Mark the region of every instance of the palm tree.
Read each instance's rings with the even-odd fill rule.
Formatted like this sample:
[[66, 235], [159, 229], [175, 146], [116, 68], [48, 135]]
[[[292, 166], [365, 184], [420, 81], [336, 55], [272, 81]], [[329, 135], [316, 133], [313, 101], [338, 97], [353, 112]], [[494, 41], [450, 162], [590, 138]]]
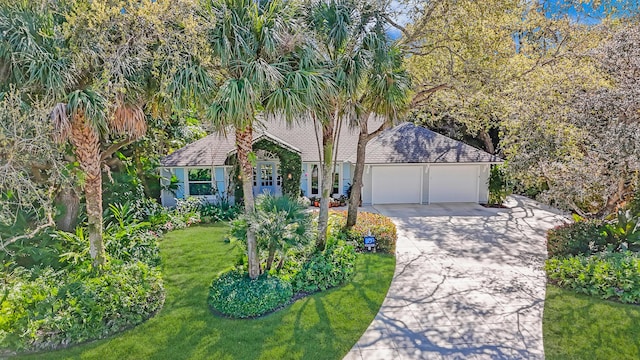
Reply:
[[[209, 116], [217, 129], [224, 131], [230, 127], [234, 129], [237, 153], [244, 196], [245, 214], [249, 217], [254, 211], [254, 200], [252, 184], [253, 166], [250, 156], [252, 151], [253, 129], [258, 122], [258, 115], [270, 116], [279, 115], [290, 121], [324, 104], [324, 94], [332, 90], [331, 84], [315, 62], [313, 48], [308, 48], [300, 34], [295, 15], [297, 10], [294, 3], [278, 0], [265, 1], [241, 0], [207, 1], [206, 9], [215, 20], [216, 25], [211, 32], [209, 41], [214, 54], [219, 60], [223, 81], [209, 109]], [[259, 262], [255, 232], [251, 227], [247, 233], [248, 268], [251, 279], [259, 276]]]
[[100, 268], [106, 261], [102, 233], [102, 162], [121, 148], [144, 136], [147, 126], [144, 108], [152, 102], [155, 108], [162, 108], [161, 103], [170, 104], [166, 97], [157, 96], [159, 88], [178, 96], [185, 92], [171, 81], [183, 68], [180, 64], [182, 47], [188, 48], [189, 40], [178, 16], [187, 8], [182, 2], [166, 1], [104, 4], [99, 2], [85, 1], [64, 2], [0, 0], [0, 66], [1, 92], [6, 84], [27, 91], [32, 97], [51, 104], [50, 118], [53, 123], [57, 140], [70, 143], [82, 174], [82, 188], [85, 194], [91, 255], [94, 267]]
[[[389, 70], [383, 66], [385, 51], [390, 50], [389, 43], [384, 31], [386, 24], [382, 12], [374, 5], [354, 0], [312, 0], [307, 3], [307, 22], [313, 33], [313, 38], [330, 68], [335, 82], [340, 90], [329, 102], [331, 116], [320, 121], [322, 148], [321, 154], [322, 194], [318, 225], [318, 235], [317, 248], [321, 250], [325, 248], [328, 225], [328, 206], [330, 193], [333, 186], [334, 160], [331, 158], [337, 153], [336, 144], [343, 121], [350, 126], [356, 126], [361, 130], [362, 138], [359, 142], [359, 153], [363, 154], [366, 143], [367, 121], [371, 114], [396, 116], [391, 106], [384, 110], [381, 97], [388, 97], [389, 93], [383, 91], [386, 85], [390, 90], [394, 85], [384, 84], [383, 79], [391, 80], [380, 72]], [[357, 204], [352, 190], [351, 204]], [[355, 195], [359, 197], [359, 187]], [[360, 173], [358, 181], [362, 182]], [[360, 156], [362, 162], [365, 156]]]
[[[408, 73], [402, 65], [404, 54], [396, 47], [390, 45], [381, 22], [377, 22], [374, 34], [372, 33], [366, 43], [373, 55], [370, 70], [358, 96], [358, 104], [362, 109], [355, 118], [354, 125], [359, 128], [358, 142], [356, 152], [356, 159], [347, 217], [346, 228], [350, 228], [356, 224], [359, 203], [362, 187], [367, 143], [385, 129], [391, 126], [408, 108], [410, 96], [410, 78]], [[376, 129], [369, 133], [368, 123], [371, 117], [381, 117], [385, 121]]]
[[[144, 113], [141, 107], [134, 105], [118, 104], [109, 117], [106, 112], [106, 101], [97, 93], [89, 89], [73, 91], [69, 96], [67, 104], [61, 103], [57, 104], [51, 114], [56, 132], [55, 136], [58, 141], [68, 141], [72, 144], [75, 156], [84, 175], [84, 181], [82, 185], [85, 194], [90, 248], [90, 252], [94, 267], [100, 267], [105, 264], [106, 258], [103, 240], [102, 169], [102, 161], [109, 156], [119, 148], [140, 138], [146, 133], [147, 127]], [[101, 147], [101, 139], [109, 135], [110, 133], [124, 136], [125, 140], [104, 150]]]

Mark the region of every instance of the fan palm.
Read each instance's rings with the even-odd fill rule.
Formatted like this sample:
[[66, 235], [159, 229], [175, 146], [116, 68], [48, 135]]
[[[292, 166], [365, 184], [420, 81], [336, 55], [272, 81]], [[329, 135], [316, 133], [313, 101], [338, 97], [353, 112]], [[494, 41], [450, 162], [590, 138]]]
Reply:
[[[221, 0], [207, 2], [206, 8], [217, 24], [209, 36], [212, 50], [220, 62], [223, 81], [209, 109], [209, 116], [217, 129], [224, 131], [230, 127], [234, 129], [244, 197], [245, 212], [248, 217], [254, 212], [254, 201], [252, 183], [253, 165], [249, 157], [252, 151], [253, 129], [258, 123], [257, 114], [268, 116], [279, 115], [290, 121], [321, 106], [325, 101], [326, 94], [331, 91], [332, 85], [316, 62], [313, 49], [307, 47], [299, 33], [295, 16], [297, 10], [291, 2], [276, 0], [258, 2], [250, 0]], [[259, 274], [259, 263], [255, 231], [249, 227], [247, 234], [247, 246], [250, 278], [256, 278]]]
[[[362, 183], [362, 169], [364, 162], [364, 149], [369, 134], [367, 126], [369, 116], [373, 114], [384, 116], [391, 120], [396, 118], [403, 101], [406, 83], [401, 69], [389, 65], [401, 63], [401, 55], [390, 47], [385, 31], [386, 24], [384, 14], [373, 4], [351, 0], [313, 0], [307, 2], [307, 23], [312, 30], [313, 38], [331, 69], [331, 73], [340, 91], [328, 102], [332, 116], [327, 118], [321, 123], [322, 133], [322, 196], [318, 224], [318, 238], [317, 247], [323, 250], [325, 246], [328, 226], [328, 204], [333, 182], [333, 164], [332, 157], [337, 151], [335, 145], [343, 121], [360, 129], [361, 133], [358, 149], [360, 166], [356, 167], [356, 182]], [[359, 197], [359, 185], [353, 184], [351, 206], [355, 205], [356, 212], [358, 202], [354, 195]]]
[[[122, 147], [144, 136], [147, 129], [144, 107], [151, 101], [168, 101], [155, 94], [162, 85], [169, 89], [170, 78], [181, 68], [177, 62], [182, 58], [179, 49], [186, 47], [189, 39], [184, 38], [185, 28], [176, 29], [177, 17], [186, 6], [180, 2], [172, 1], [107, 3], [88, 1], [61, 2], [0, 0], [0, 68], [1, 86], [11, 84], [29, 92], [32, 97], [42, 99], [51, 104], [50, 117], [55, 129], [54, 136], [57, 140], [70, 143], [83, 176], [82, 188], [85, 193], [91, 256], [95, 267], [100, 267], [106, 262], [102, 233], [103, 229], [102, 208], [102, 162]], [[177, 88], [172, 91], [180, 96], [184, 89]]]

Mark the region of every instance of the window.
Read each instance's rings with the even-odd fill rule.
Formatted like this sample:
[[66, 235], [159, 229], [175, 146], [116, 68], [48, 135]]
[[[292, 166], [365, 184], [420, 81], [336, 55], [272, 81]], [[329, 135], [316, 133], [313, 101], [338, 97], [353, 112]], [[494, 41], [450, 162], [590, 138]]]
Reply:
[[319, 179], [319, 174], [318, 165], [312, 165], [311, 178], [311, 194], [314, 195], [318, 195], [319, 193], [318, 189]]
[[332, 194], [336, 194], [340, 193], [339, 188], [339, 172], [338, 174], [337, 172], [333, 174], [333, 183]]
[[189, 195], [197, 196], [208, 195], [213, 195], [212, 174], [211, 169], [190, 169], [188, 173], [189, 191]]

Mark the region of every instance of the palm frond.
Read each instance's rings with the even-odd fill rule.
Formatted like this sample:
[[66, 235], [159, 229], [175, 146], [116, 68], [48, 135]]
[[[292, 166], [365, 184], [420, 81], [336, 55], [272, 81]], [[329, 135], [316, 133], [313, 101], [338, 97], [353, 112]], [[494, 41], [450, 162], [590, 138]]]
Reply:
[[56, 142], [61, 143], [67, 141], [69, 137], [71, 129], [71, 123], [67, 115], [67, 105], [63, 103], [56, 104], [51, 112], [50, 117], [51, 122], [53, 123], [54, 131], [53, 137]]
[[[72, 91], [68, 96], [67, 107], [67, 114], [72, 118], [78, 118], [88, 122], [87, 125], [93, 129], [98, 134], [106, 135], [108, 132], [108, 126], [106, 114], [106, 101], [103, 96], [92, 90], [88, 89]], [[84, 116], [75, 116], [79, 114]]]
[[131, 139], [138, 139], [144, 136], [147, 130], [146, 116], [141, 106], [137, 105], [124, 104], [119, 101], [113, 113], [113, 114], [109, 119], [109, 126], [111, 131], [120, 135], [125, 135]]

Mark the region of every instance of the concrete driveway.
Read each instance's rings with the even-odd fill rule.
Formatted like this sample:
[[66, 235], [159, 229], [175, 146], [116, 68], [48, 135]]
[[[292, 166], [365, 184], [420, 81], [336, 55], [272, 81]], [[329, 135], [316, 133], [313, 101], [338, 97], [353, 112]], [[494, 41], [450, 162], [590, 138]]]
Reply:
[[546, 282], [543, 266], [546, 255], [544, 237], [546, 230], [562, 221], [562, 217], [542, 208], [536, 203], [523, 197], [511, 197], [507, 203], [510, 209], [488, 209], [475, 204], [405, 205], [375, 206], [372, 210], [390, 217], [398, 227], [397, 262], [394, 278], [386, 298], [378, 314], [367, 330], [344, 359], [543, 359], [542, 320]]

